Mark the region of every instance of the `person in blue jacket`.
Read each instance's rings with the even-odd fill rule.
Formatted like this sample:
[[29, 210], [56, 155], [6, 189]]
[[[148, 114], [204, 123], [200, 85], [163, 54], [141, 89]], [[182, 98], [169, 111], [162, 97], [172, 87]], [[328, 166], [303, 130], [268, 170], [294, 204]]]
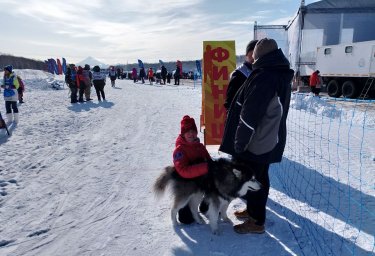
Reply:
[[77, 103], [77, 95], [78, 91], [77, 80], [76, 68], [74, 64], [70, 64], [67, 68], [65, 75], [65, 81], [70, 89], [71, 95], [71, 103]]
[[12, 123], [13, 121], [18, 124], [19, 118], [19, 113], [17, 105], [18, 97], [18, 93], [19, 83], [17, 77], [13, 71], [13, 67], [10, 65], [8, 65], [4, 67], [4, 74], [2, 83], [1, 88], [3, 88], [4, 89], [3, 94], [5, 102], [6, 114], [8, 124]]
[[251, 40], [248, 44], [246, 48], [246, 56], [245, 54], [246, 59], [244, 63], [237, 68], [231, 75], [230, 79], [226, 93], [226, 97], [225, 101], [224, 106], [228, 112], [228, 110], [232, 102], [235, 95], [242, 85], [250, 75], [252, 71], [252, 63], [254, 62], [253, 55], [253, 51], [258, 40]]

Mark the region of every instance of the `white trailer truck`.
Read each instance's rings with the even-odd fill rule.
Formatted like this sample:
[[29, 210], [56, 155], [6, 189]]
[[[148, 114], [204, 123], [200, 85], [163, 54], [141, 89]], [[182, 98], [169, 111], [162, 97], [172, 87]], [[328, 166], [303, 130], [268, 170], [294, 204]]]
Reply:
[[342, 95], [348, 98], [363, 98], [367, 96], [375, 97], [375, 83], [374, 79], [375, 75], [375, 40], [373, 41], [369, 41], [318, 47], [315, 69], [320, 71], [320, 75], [327, 86], [328, 95], [332, 97], [339, 97]]

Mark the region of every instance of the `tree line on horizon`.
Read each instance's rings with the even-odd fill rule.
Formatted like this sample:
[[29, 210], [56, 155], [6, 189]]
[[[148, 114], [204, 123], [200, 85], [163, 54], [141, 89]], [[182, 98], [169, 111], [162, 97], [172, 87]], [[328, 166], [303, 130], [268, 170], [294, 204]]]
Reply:
[[46, 64], [42, 61], [27, 58], [3, 54], [0, 54], [0, 66], [3, 67], [7, 65], [11, 65], [16, 69], [31, 69], [42, 70], [46, 70]]

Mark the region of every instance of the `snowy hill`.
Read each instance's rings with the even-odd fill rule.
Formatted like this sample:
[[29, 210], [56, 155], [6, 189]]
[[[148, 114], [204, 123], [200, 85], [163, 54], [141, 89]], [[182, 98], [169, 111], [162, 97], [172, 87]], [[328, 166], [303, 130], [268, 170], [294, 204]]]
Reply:
[[101, 68], [108, 68], [109, 65], [102, 62], [90, 56], [81, 61], [77, 63], [74, 64], [77, 66], [82, 66], [82, 68], [85, 64], [89, 64], [91, 68], [92, 67], [96, 65], [97, 65]]
[[[117, 256], [172, 255], [213, 255], [217, 256], [232, 255], [305, 255], [315, 241], [299, 245], [296, 230], [304, 229], [283, 215], [288, 211], [297, 212], [301, 204], [294, 205], [280, 185], [277, 191], [273, 186], [279, 183], [271, 171], [271, 189], [267, 212], [266, 233], [259, 235], [239, 235], [233, 232], [232, 223], [220, 222], [222, 233], [219, 237], [212, 234], [208, 225], [191, 224], [173, 227], [170, 218], [171, 196], [156, 200], [151, 186], [164, 167], [172, 163], [172, 154], [176, 138], [180, 130], [180, 119], [187, 114], [195, 118], [198, 126], [201, 107], [201, 87], [191, 81], [183, 81], [184, 85], [178, 86], [139, 84], [129, 80], [116, 80], [116, 87], [112, 88], [108, 80], [105, 89], [107, 102], [97, 102], [95, 91], [91, 93], [93, 101], [80, 104], [70, 104], [69, 89], [53, 90], [49, 85], [55, 81], [62, 81], [64, 76], [54, 76], [41, 71], [27, 70], [16, 70], [26, 81], [25, 104], [20, 105], [20, 124], [9, 127], [13, 135], [7, 136], [4, 130], [0, 130], [0, 143], [2, 151], [0, 170], [0, 255], [9, 256], [74, 256], [103, 255]], [[329, 108], [335, 121], [340, 112], [334, 110], [320, 99], [306, 96], [293, 100], [291, 112], [314, 107], [313, 113], [324, 112], [322, 108]], [[234, 210], [244, 207], [244, 203], [238, 199], [231, 203], [228, 214], [233, 223], [240, 223], [233, 215]], [[361, 245], [361, 252], [373, 248], [373, 239], [371, 244]], [[221, 156], [214, 148], [209, 151], [213, 157]], [[0, 104], [0, 112], [5, 113], [4, 104]], [[295, 132], [300, 127], [291, 127], [290, 132]], [[287, 210], [281, 205], [292, 205]], [[332, 155], [331, 162], [337, 161]], [[280, 168], [275, 164], [274, 169]]]

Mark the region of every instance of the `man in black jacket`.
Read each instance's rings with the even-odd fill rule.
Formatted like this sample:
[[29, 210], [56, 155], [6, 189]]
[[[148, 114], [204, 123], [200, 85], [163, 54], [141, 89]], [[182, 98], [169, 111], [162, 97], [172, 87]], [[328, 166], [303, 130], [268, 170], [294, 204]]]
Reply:
[[76, 78], [77, 80], [76, 73], [76, 68], [74, 64], [70, 64], [67, 68], [66, 70], [65, 77], [65, 81], [70, 89], [71, 93], [71, 103], [77, 103], [77, 96], [78, 90], [77, 83]]
[[166, 85], [167, 73], [168, 73], [166, 68], [163, 64], [161, 67], [161, 79], [163, 80], [163, 84]]
[[248, 219], [242, 224], [234, 226], [234, 230], [239, 234], [254, 233], [263, 233], [266, 216], [266, 205], [270, 185], [268, 173], [269, 165], [281, 161], [286, 141], [286, 120], [289, 108], [291, 89], [291, 82], [294, 72], [290, 69], [288, 61], [273, 39], [265, 38], [257, 42], [253, 54], [255, 61], [252, 66], [253, 70], [234, 98], [228, 113], [223, 138], [219, 150], [233, 156], [234, 161], [240, 162], [246, 166], [245, 170], [250, 178], [253, 174], [263, 187], [257, 192], [248, 192], [245, 198], [247, 202], [247, 210], [234, 214], [239, 217], [244, 217]]
[[224, 105], [227, 111], [228, 111], [231, 104], [236, 93], [252, 72], [252, 64], [254, 61], [252, 54], [253, 56], [253, 51], [255, 46], [258, 41], [259, 40], [253, 40], [248, 43], [248, 44], [246, 48], [245, 62], [234, 71], [231, 75], [226, 94], [226, 99]]

